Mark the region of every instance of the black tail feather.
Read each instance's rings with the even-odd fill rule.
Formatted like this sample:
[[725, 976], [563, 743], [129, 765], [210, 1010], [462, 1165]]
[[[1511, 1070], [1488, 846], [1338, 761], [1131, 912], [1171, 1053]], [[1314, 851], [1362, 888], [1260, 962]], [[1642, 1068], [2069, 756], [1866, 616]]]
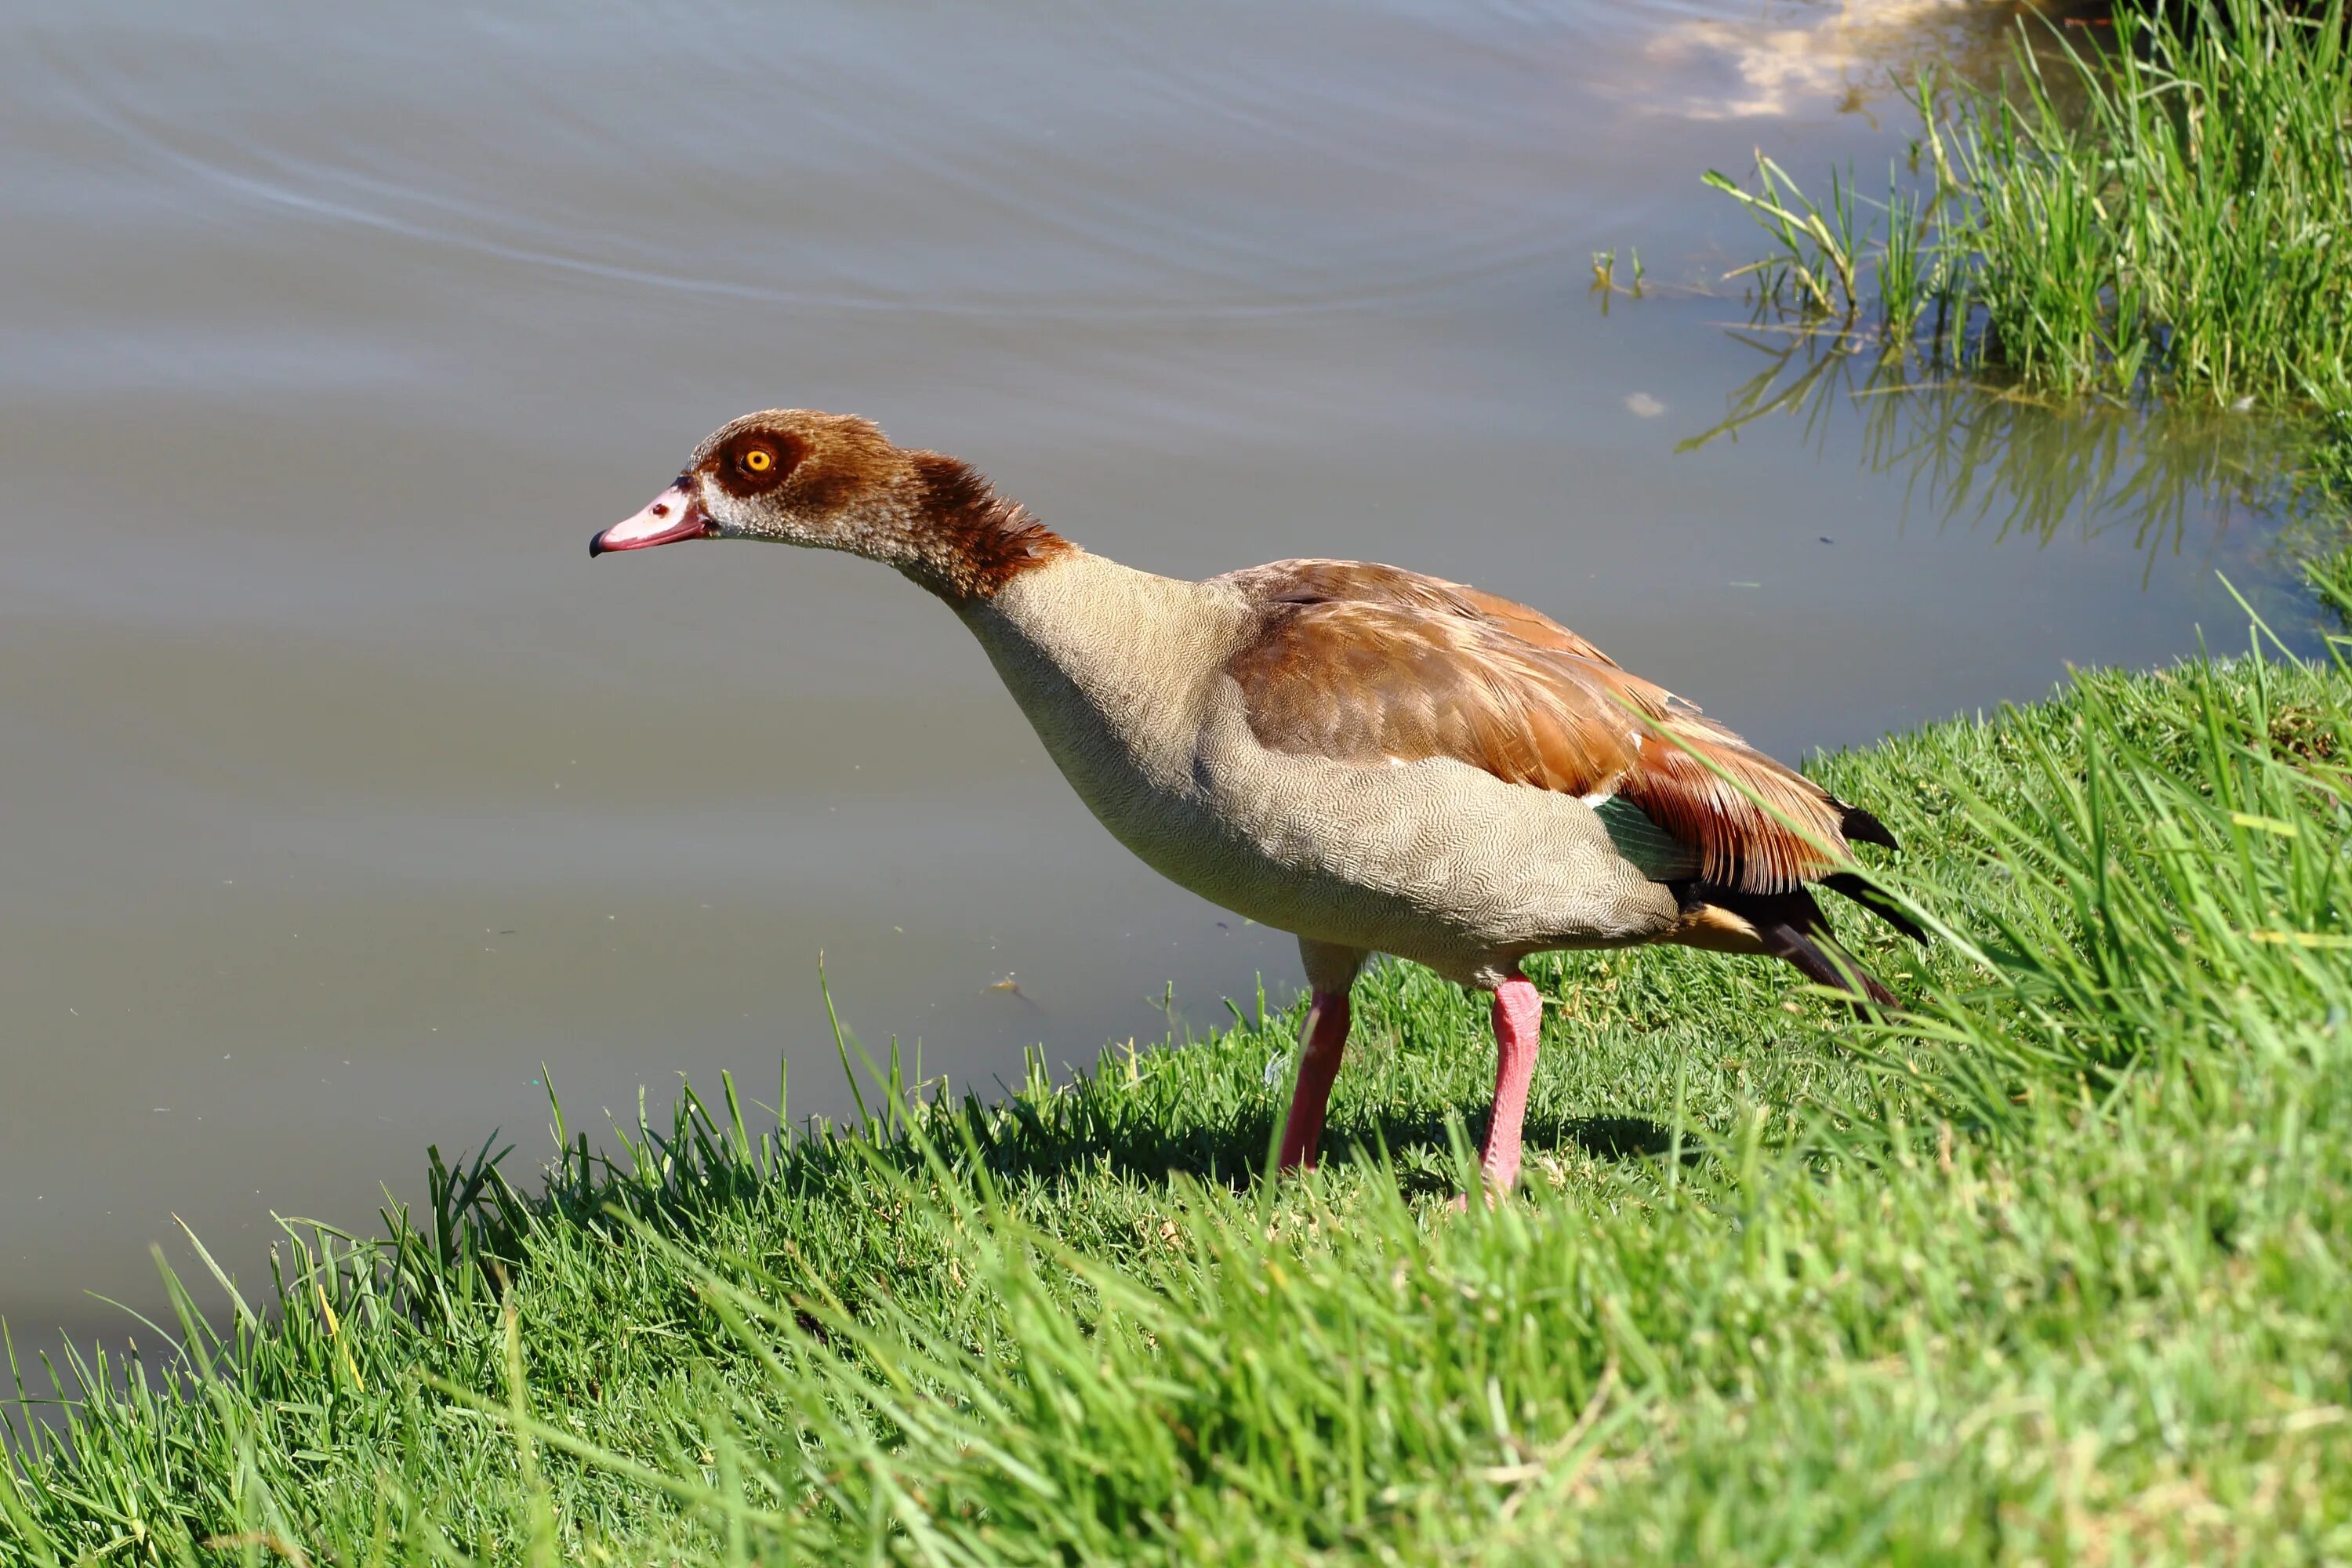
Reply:
[[1879, 1005], [1895, 1005], [1897, 999], [1888, 987], [1861, 967], [1858, 961], [1823, 931], [1807, 931], [1792, 925], [1757, 929], [1769, 952], [1791, 963], [1817, 984], [1860, 995]]
[[1895, 1005], [1897, 997], [1836, 942], [1819, 906], [1805, 889], [1778, 894], [1752, 894], [1704, 885], [1692, 889], [1692, 900], [1722, 908], [1748, 922], [1767, 952], [1786, 961], [1819, 984], [1845, 991], [1880, 1005]]
[[1885, 891], [1855, 873], [1839, 872], [1819, 878], [1820, 885], [1855, 902], [1916, 942], [1925, 945], [1930, 941], [1927, 933]]
[[1841, 832], [1848, 841], [1877, 845], [1889, 849], [1899, 849], [1899, 845], [1891, 833], [1871, 811], [1839, 801], [1836, 805], [1842, 813]]

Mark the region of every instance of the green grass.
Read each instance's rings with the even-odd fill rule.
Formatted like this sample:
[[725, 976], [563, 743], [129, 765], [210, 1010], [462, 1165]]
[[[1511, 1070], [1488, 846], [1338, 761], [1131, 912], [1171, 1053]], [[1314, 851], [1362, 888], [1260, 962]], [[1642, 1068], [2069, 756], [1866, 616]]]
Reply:
[[2113, 47], [2078, 49], [2054, 37], [2022, 33], [2007, 92], [1928, 79], [1917, 86], [1920, 132], [1885, 204], [1864, 203], [1852, 175], [1832, 179], [1826, 205], [1809, 201], [1786, 172], [1759, 152], [1754, 191], [1711, 173], [1707, 181], [1747, 205], [1773, 240], [1771, 253], [1753, 268], [1764, 301], [1839, 331], [1874, 333], [1887, 353], [1914, 352], [1940, 367], [2006, 372], [2042, 387], [2128, 397], [2153, 387], [2180, 400], [2252, 400], [2352, 412], [2352, 67], [2343, 0], [2306, 8], [2270, 0], [2216, 0], [2151, 16], [2118, 5]]
[[1450, 1212], [1493, 1067], [1481, 1007], [1421, 970], [1394, 964], [1368, 978], [1332, 1117], [1338, 1157], [1313, 1181], [1260, 1181], [1297, 1016], [1249, 1008], [1213, 1038], [1106, 1057], [1073, 1082], [1032, 1076], [1001, 1105], [921, 1092], [885, 1070], [852, 1126], [751, 1132], [734, 1090], [622, 1133], [609, 1159], [567, 1131], [541, 1190], [518, 1191], [483, 1157], [435, 1166], [431, 1212], [379, 1244], [289, 1225], [272, 1286], [234, 1299], [205, 1280], [132, 1363], [81, 1363], [68, 1434], [19, 1449], [0, 1495], [0, 1559], [32, 1562], [2323, 1562], [2352, 1558], [2352, 874], [2346, 854], [2352, 674], [2242, 657], [2145, 676], [2087, 674], [2047, 704], [1929, 729], [1820, 764], [1835, 788], [1876, 805], [1907, 845], [1902, 880], [1944, 936], [1932, 953], [1855, 932], [1916, 1011], [1866, 1025], [1767, 965], [1672, 951], [1552, 958], [1535, 967], [1549, 1009], [1527, 1194], [1494, 1211]]

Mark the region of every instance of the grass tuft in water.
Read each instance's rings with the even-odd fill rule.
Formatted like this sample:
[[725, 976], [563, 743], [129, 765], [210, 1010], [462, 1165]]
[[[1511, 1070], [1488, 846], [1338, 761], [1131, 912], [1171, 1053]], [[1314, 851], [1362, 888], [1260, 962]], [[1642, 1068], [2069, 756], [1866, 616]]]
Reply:
[[1931, 74], [1916, 86], [1921, 132], [1877, 219], [1858, 225], [1850, 175], [1819, 208], [1761, 152], [1753, 192], [1714, 172], [1706, 182], [1747, 205], [1773, 244], [1754, 268], [1763, 302], [1848, 333], [1872, 317], [1885, 350], [1965, 370], [2000, 370], [2063, 392], [2129, 395], [2153, 385], [2177, 396], [2352, 409], [2352, 50], [2347, 50], [2344, 0], [2305, 8], [2273, 0], [2210, 0], [2190, 7], [2116, 7], [2113, 47], [2086, 51], [2055, 34], [2045, 43], [2021, 34], [2009, 91], [1987, 90]]

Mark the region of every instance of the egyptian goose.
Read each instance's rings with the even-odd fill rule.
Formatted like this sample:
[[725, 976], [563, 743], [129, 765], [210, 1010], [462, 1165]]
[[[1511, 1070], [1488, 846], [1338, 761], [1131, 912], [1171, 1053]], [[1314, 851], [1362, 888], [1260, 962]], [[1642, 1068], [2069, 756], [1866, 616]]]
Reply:
[[1251, 920], [1297, 934], [1311, 994], [1279, 1166], [1311, 1165], [1349, 1026], [1349, 991], [1370, 952], [1398, 954], [1491, 994], [1499, 1064], [1481, 1166], [1494, 1191], [1517, 1181], [1523, 1115], [1538, 1047], [1540, 1000], [1518, 963], [1537, 951], [1663, 942], [1786, 959], [1811, 978], [1885, 1004], [1894, 998], [1834, 943], [1808, 882], [1852, 896], [1916, 936], [1916, 929], [1852, 868], [1848, 840], [1894, 846], [1887, 830], [1537, 611], [1454, 583], [1370, 563], [1294, 559], [1193, 583], [1152, 575], [1090, 553], [1054, 532], [962, 460], [893, 446], [872, 422], [809, 410], [771, 410], [735, 419], [704, 440], [676, 480], [638, 512], [592, 538], [591, 555], [699, 539], [753, 539], [847, 551], [890, 565], [944, 601], [972, 631], [1066, 779], [1113, 836], [1171, 879]]

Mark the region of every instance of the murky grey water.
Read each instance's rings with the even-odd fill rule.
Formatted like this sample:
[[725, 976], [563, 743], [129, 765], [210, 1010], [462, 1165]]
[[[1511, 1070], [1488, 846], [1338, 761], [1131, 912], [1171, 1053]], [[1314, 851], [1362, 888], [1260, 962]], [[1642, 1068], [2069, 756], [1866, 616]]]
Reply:
[[[344, 12], [264, 0], [79, 4], [0, 16], [0, 462], [7, 478], [0, 675], [7, 815], [0, 846], [0, 1311], [18, 1331], [121, 1325], [84, 1293], [153, 1300], [149, 1247], [181, 1216], [250, 1275], [274, 1210], [366, 1225], [384, 1184], [414, 1194], [426, 1142], [471, 1147], [497, 1125], [541, 1153], [546, 1063], [579, 1123], [730, 1068], [761, 1099], [789, 1058], [795, 1114], [843, 1102], [815, 987], [821, 951], [845, 1016], [870, 1042], [921, 1040], [926, 1068], [985, 1083], [1038, 1041], [1056, 1061], [1163, 1030], [1163, 985], [1194, 1022], [1255, 983], [1291, 987], [1290, 946], [1158, 881], [1085, 816], [953, 621], [892, 574], [851, 560], [731, 546], [589, 563], [587, 532], [637, 507], [707, 428], [744, 408], [786, 402], [869, 413], [900, 438], [967, 455], [1071, 536], [1137, 565], [1192, 575], [1292, 553], [1381, 557], [1523, 595], [1786, 755], [2046, 689], [2070, 661], [2160, 661], [2241, 625], [2214, 573], [2276, 593], [2244, 437], [2048, 416], [1951, 390], [1893, 398], [1849, 363], [1813, 377], [1726, 334], [1743, 310], [1696, 289], [1751, 251], [1745, 218], [1697, 182], [1763, 141], [1793, 171], [1900, 150], [1888, 66], [1995, 35], [2007, 13], [1698, 1], [1650, 5], [1129, 7], [547, 4]], [[1590, 253], [1639, 246], [1657, 290], [1599, 308]]]

